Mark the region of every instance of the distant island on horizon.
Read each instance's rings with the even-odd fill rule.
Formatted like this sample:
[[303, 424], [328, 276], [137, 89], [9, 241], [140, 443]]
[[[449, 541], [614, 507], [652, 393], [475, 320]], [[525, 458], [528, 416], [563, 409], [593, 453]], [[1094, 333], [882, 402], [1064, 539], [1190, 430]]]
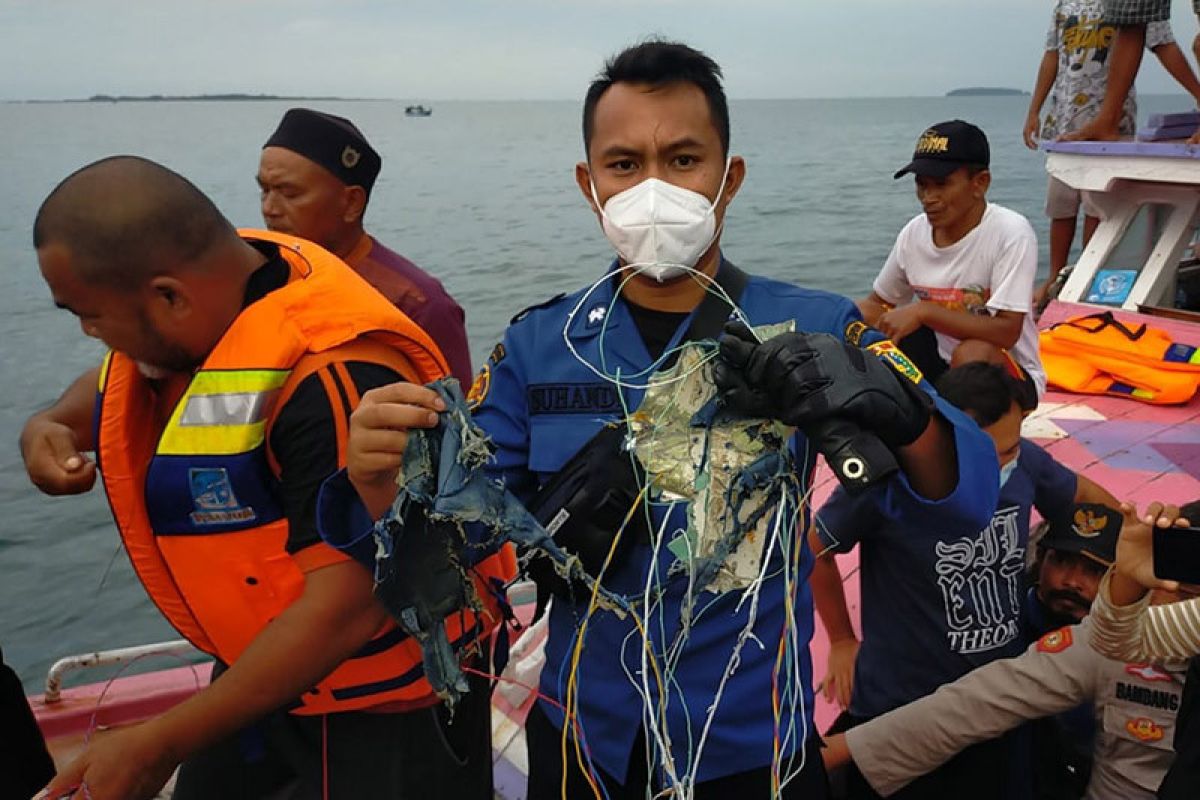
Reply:
[[967, 96], [1012, 96], [1029, 95], [1028, 91], [1018, 89], [999, 87], [965, 87], [954, 89], [946, 93], [946, 97]]

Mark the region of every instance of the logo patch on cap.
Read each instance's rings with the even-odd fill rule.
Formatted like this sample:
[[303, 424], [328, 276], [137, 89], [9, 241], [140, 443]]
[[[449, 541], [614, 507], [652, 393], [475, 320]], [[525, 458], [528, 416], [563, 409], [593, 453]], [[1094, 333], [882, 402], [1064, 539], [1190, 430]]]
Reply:
[[341, 157], [341, 164], [348, 169], [355, 167], [359, 162], [361, 158], [361, 153], [349, 145], [347, 145], [342, 152]]
[[920, 138], [917, 143], [914, 153], [918, 155], [941, 154], [948, 152], [950, 144], [949, 137], [941, 134], [934, 130], [929, 128]]
[[1127, 732], [1135, 738], [1142, 742], [1156, 742], [1164, 739], [1164, 733], [1163, 728], [1147, 717], [1129, 718], [1125, 727]]
[[1037, 651], [1050, 654], [1056, 654], [1065, 650], [1071, 646], [1073, 642], [1072, 634], [1070, 628], [1061, 628], [1061, 629], [1047, 633], [1038, 640]]
[[1105, 528], [1108, 520], [1088, 509], [1076, 509], [1073, 519], [1072, 529], [1079, 536], [1085, 538], [1093, 538], [1099, 535]]
[[923, 374], [911, 360], [890, 340], [885, 340], [869, 345], [866, 349], [883, 360], [900, 374], [915, 384], [919, 384], [923, 378]]

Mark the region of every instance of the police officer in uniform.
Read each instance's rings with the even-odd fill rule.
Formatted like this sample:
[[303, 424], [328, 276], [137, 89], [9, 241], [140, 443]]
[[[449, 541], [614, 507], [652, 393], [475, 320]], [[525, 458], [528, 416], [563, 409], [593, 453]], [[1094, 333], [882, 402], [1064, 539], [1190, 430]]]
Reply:
[[[739, 272], [724, 258], [718, 242], [726, 214], [746, 175], [744, 159], [729, 155], [729, 116], [719, 68], [708, 56], [682, 44], [650, 40], [612, 58], [587, 92], [582, 119], [587, 159], [576, 166], [576, 181], [619, 257], [594, 286], [519, 313], [481, 371], [472, 390], [476, 420], [496, 445], [492, 469], [520, 499], [530, 502], [603, 427], [640, 405], [645, 378], [693, 329], [713, 279], [724, 286]], [[795, 773], [779, 796], [812, 799], [827, 795], [811, 714], [811, 596], [802, 582], [790, 601], [780, 571], [768, 571], [759, 595], [754, 630], [763, 647], [748, 643], [728, 680], [722, 677], [751, 611], [736, 592], [703, 595], [704, 612], [692, 621], [686, 643], [675, 652], [662, 691], [652, 682], [648, 707], [639, 695], [643, 645], [633, 619], [604, 611], [588, 615], [588, 598], [554, 598], [540, 696], [527, 724], [530, 799], [588, 796], [635, 797], [679, 785], [663, 768], [664, 760], [694, 772], [694, 797], [771, 796], [773, 763], [778, 759], [782, 774]], [[892, 476], [878, 496], [888, 513], [914, 515], [976, 532], [994, 509], [998, 482], [994, 445], [972, 422], [928, 392], [902, 356], [863, 325], [853, 301], [744, 273], [744, 284], [731, 293], [750, 326], [788, 322], [797, 330], [758, 343], [744, 326], [723, 336], [716, 380], [726, 404], [748, 417], [769, 417], [824, 434], [810, 439], [800, 432], [790, 441], [801, 483], [811, 479], [816, 449], [860, 454], [859, 467], [881, 451], [897, 461], [906, 478]], [[370, 391], [352, 419], [347, 475], [369, 513], [378, 518], [391, 502], [406, 429], [433, 424], [433, 399], [417, 387], [401, 385]], [[647, 636], [652, 671], [667, 672], [665, 651], [680, 633], [688, 578], [667, 573], [673, 557], [664, 546], [660, 561], [663, 586]], [[771, 685], [791, 601], [803, 685], [792, 687], [799, 701], [783, 712], [781, 741], [773, 728]], [[617, 593], [641, 593], [652, 565], [652, 543], [641, 540], [605, 580]], [[652, 529], [672, 531], [688, 527], [678, 503], [670, 513], [655, 507]], [[671, 753], [649, 755], [645, 713], [656, 714], [656, 740], [669, 738]], [[577, 704], [565, 734], [562, 704], [569, 684], [577, 686]], [[894, 364], [851, 345], [874, 343]], [[799, 565], [801, 581], [811, 567], [811, 555], [805, 548]], [[852, 424], [832, 432], [835, 418]], [[702, 758], [691, 761], [702, 739]]]
[[[1151, 798], [1171, 763], [1171, 743], [1186, 678], [1186, 662], [1134, 663], [1104, 657], [1087, 646], [1092, 626], [1084, 615], [1096, 596], [1097, 580], [1082, 590], [1080, 622], [1043, 634], [1019, 657], [989, 663], [931, 694], [846, 732], [829, 737], [824, 755], [827, 766], [839, 766], [850, 759], [880, 796], [905, 796], [905, 787], [970, 745], [995, 738], [1029, 720], [1034, 720], [1035, 782], [1039, 797], [1086, 797], [1092, 799]], [[1093, 504], [1082, 504], [1053, 521], [1039, 545], [1046, 557], [1092, 559], [1102, 570], [1114, 560], [1122, 518], [1118, 511]], [[1082, 760], [1073, 751], [1084, 744], [1089, 749]], [[1079, 716], [1086, 715], [1089, 731], [1079, 724]]]

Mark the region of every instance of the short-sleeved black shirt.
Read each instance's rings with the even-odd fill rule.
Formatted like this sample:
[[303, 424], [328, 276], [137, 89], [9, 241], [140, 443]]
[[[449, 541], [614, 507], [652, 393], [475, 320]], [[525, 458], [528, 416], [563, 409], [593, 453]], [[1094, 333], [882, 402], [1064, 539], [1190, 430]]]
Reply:
[[[281, 500], [289, 526], [287, 551], [293, 554], [320, 541], [315, 519], [316, 502], [322, 482], [344, 465], [339, 464], [334, 408], [348, 417], [353, 409], [349, 399], [353, 393], [360, 396], [368, 390], [402, 380], [401, 376], [390, 368], [374, 363], [347, 361], [344, 365], [356, 391], [348, 391], [333, 363], [325, 366], [302, 381], [277, 415], [271, 432], [269, 445], [280, 467]], [[289, 267], [274, 244], [254, 242], [254, 246], [268, 258], [267, 262], [252, 274], [247, 284], [244, 300], [244, 308], [287, 284]], [[321, 377], [322, 372], [326, 372], [330, 384], [340, 395], [338, 402], [331, 402]]]

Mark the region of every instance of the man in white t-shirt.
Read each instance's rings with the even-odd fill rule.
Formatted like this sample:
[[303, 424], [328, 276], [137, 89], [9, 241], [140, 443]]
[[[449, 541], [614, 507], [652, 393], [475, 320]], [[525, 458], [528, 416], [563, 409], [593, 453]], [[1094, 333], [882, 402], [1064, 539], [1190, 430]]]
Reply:
[[1022, 382], [1021, 407], [1032, 411], [1045, 389], [1046, 378], [1039, 359], [1037, 331], [1031, 312], [1037, 261], [1037, 240], [1031, 225], [1022, 215], [985, 200], [990, 183], [990, 149], [984, 132], [961, 119], [935, 124], [920, 136], [911, 162], [895, 174], [896, 179], [912, 172], [923, 211], [902, 229], [869, 297], [858, 302], [866, 321], [895, 341], [933, 382], [949, 367], [977, 361], [1001, 364]]

